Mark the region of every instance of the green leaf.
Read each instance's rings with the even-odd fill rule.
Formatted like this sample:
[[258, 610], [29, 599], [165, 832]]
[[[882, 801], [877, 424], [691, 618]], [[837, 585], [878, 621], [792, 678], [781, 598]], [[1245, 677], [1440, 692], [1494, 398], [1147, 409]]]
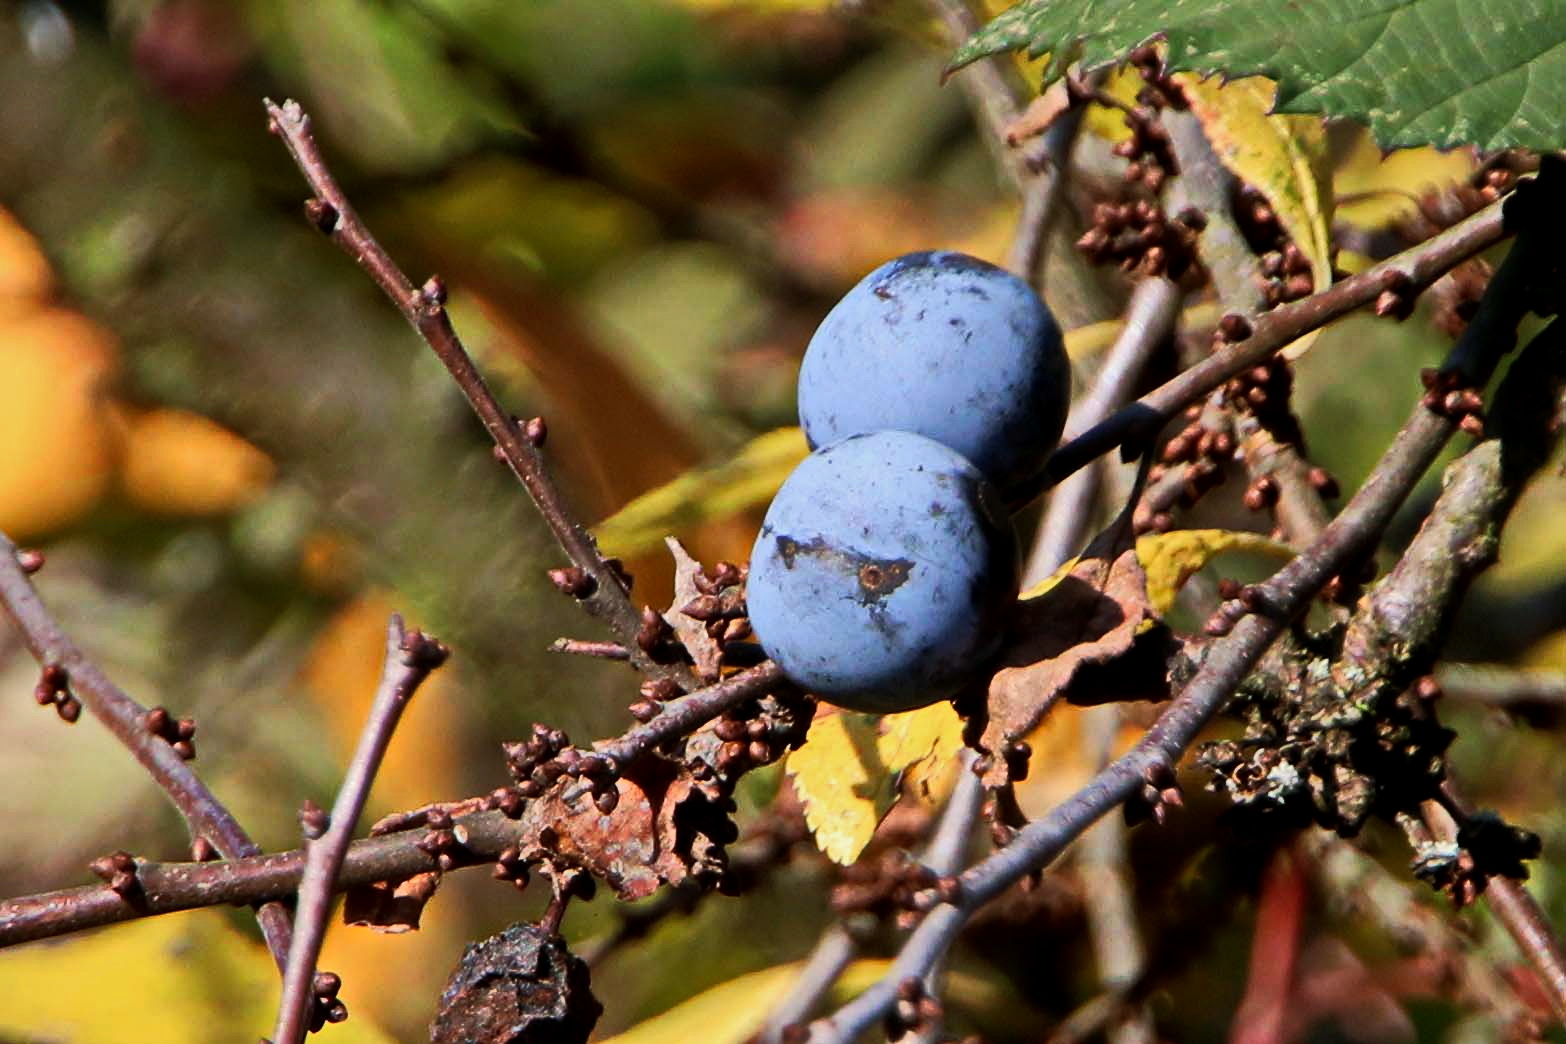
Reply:
[[686, 530], [707, 521], [728, 517], [742, 510], [766, 504], [792, 470], [809, 452], [802, 432], [797, 428], [781, 428], [756, 437], [731, 459], [714, 466], [692, 471], [637, 498], [593, 529], [600, 547], [606, 554], [630, 558], [660, 545], [667, 534]]
[[1027, 48], [1031, 56], [1049, 54], [1044, 83], [1056, 81], [1074, 60], [1091, 70], [1115, 62], [1129, 50], [1158, 36], [1166, 40], [1169, 69], [1236, 76], [1263, 74], [1278, 80], [1277, 111], [1353, 117], [1367, 122], [1383, 147], [1475, 144], [1485, 149], [1515, 147], [1552, 151], [1566, 142], [1566, 5], [1556, 0], [1189, 0], [1025, 0], [987, 24], [956, 52], [951, 70], [1000, 51]]

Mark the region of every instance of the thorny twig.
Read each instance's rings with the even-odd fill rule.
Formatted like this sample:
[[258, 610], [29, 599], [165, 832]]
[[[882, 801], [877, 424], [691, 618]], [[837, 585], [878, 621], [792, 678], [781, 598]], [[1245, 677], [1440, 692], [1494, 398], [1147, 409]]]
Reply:
[[[256, 856], [261, 852], [232, 815], [197, 776], [186, 759], [162, 736], [148, 728], [148, 710], [116, 686], [72, 641], [49, 614], [18, 557], [16, 545], [0, 533], [0, 604], [15, 624], [29, 650], [42, 667], [63, 671], [71, 693], [80, 698], [92, 714], [106, 725], [165, 792], [187, 822], [194, 842], [208, 844], [228, 860]], [[285, 969], [291, 942], [290, 916], [277, 895], [261, 901], [257, 916], [266, 942], [280, 971]], [[138, 870], [134, 904], [105, 884], [101, 889], [116, 907], [128, 910], [151, 898]], [[0, 944], [4, 943], [4, 914], [0, 912]]]
[[[306, 845], [306, 862], [298, 897], [293, 934], [273, 1038], [274, 1044], [298, 1044], [310, 1029], [311, 1000], [321, 993], [315, 988], [316, 962], [324, 937], [337, 879], [356, 825], [397, 723], [423, 680], [446, 659], [447, 651], [438, 641], [418, 631], [406, 632], [401, 617], [394, 614], [389, 622], [383, 671], [367, 720], [333, 806], [326, 832]], [[328, 1002], [326, 1016], [328, 1020], [343, 1009]]]
[[[907, 940], [884, 978], [834, 1014], [811, 1024], [811, 1044], [853, 1041], [896, 1003], [898, 984], [907, 978], [922, 978], [945, 954], [969, 916], [1024, 877], [1047, 866], [1090, 825], [1149, 786], [1163, 781], [1202, 728], [1284, 629], [1337, 573], [1361, 561], [1458, 426], [1455, 420], [1420, 403], [1370, 476], [1317, 541], [1256, 589], [1255, 610], [1213, 644], [1199, 670], [1136, 746], [1045, 817], [1024, 827], [1007, 847], [995, 852], [959, 876], [956, 900], [936, 906]], [[1510, 224], [1520, 237], [1488, 288], [1478, 313], [1442, 367], [1466, 386], [1483, 384], [1516, 339], [1516, 326], [1529, 305], [1535, 278], [1550, 267], [1544, 261], [1557, 221], [1546, 211], [1558, 203], [1554, 185], [1509, 200]], [[1428, 267], [1429, 255], [1412, 263], [1425, 279], [1439, 274]], [[1502, 214], [1494, 214], [1495, 230], [1478, 237], [1470, 223], [1466, 234], [1477, 238], [1500, 235]], [[1277, 335], [1282, 309], [1260, 320]], [[1333, 293], [1333, 290], [1301, 303], [1303, 306]], [[1444, 249], [1461, 253], [1451, 240]], [[1274, 349], [1298, 335], [1280, 339]]]
[[494, 441], [497, 451], [527, 490], [563, 551], [584, 577], [574, 593], [588, 611], [603, 619], [630, 651], [637, 668], [652, 676], [690, 681], [689, 671], [656, 662], [636, 644], [643, 616], [630, 599], [622, 576], [599, 552], [588, 530], [568, 509], [563, 494], [550, 476], [541, 448], [546, 433], [541, 421], [519, 422], [500, 407], [452, 325], [445, 306], [446, 287], [436, 276], [417, 289], [365, 226], [328, 169], [313, 136], [310, 118], [294, 100], [278, 104], [266, 101], [272, 131], [281, 137], [315, 195], [306, 205], [306, 214], [370, 276], [441, 360]]

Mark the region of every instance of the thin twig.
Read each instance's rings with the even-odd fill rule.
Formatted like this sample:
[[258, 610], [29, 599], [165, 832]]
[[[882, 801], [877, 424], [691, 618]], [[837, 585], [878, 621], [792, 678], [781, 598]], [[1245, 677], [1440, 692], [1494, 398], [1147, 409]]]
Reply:
[[[1142, 792], [1150, 779], [1165, 778], [1194, 739], [1274, 641], [1335, 574], [1363, 560], [1457, 427], [1455, 421], [1420, 404], [1416, 408], [1361, 489], [1314, 543], [1256, 589], [1258, 611], [1241, 619], [1227, 637], [1214, 641], [1200, 669], [1132, 750], [1109, 765], [1073, 796], [1021, 830], [1011, 842], [959, 876], [957, 901], [936, 906], [908, 939], [885, 976], [835, 1014], [812, 1024], [811, 1044], [852, 1041], [877, 1022], [896, 1000], [898, 983], [909, 977], [922, 978], [944, 955], [969, 915], [1023, 878], [1046, 867], [1096, 820]], [[1465, 380], [1481, 385], [1516, 341], [1516, 326], [1526, 306], [1524, 289], [1543, 267], [1537, 253], [1547, 248], [1552, 223], [1542, 221], [1543, 231], [1519, 221], [1523, 235], [1494, 277], [1477, 314], [1448, 358], [1447, 369], [1460, 367]]]
[[[1199, 120], [1191, 112], [1167, 112], [1164, 120], [1181, 173], [1170, 188], [1172, 211], [1194, 208], [1207, 218], [1200, 235], [1200, 253], [1218, 294], [1223, 312], [1250, 316], [1266, 310], [1260, 263], [1234, 216], [1230, 202], [1239, 181], [1218, 159]], [[1253, 479], [1269, 475], [1279, 491], [1273, 511], [1286, 540], [1300, 547], [1313, 541], [1332, 516], [1319, 492], [1310, 482], [1311, 468], [1300, 447], [1279, 440], [1248, 410], [1234, 410], [1234, 425], [1247, 471]]]
[[[136, 876], [143, 893], [137, 903], [128, 903], [106, 885], [85, 886], [0, 901], [0, 947], [63, 935], [90, 928], [192, 909], [229, 904], [243, 905], [293, 899], [303, 878], [306, 856], [302, 848], [289, 851], [214, 862], [179, 863], [136, 860]], [[338, 891], [383, 881], [396, 881], [442, 869], [441, 860], [418, 846], [427, 833], [422, 827], [353, 841], [335, 881]], [[455, 818], [453, 827], [461, 846], [451, 854], [453, 868], [493, 863], [509, 847], [519, 844], [522, 826], [499, 811], [486, 811]]]
[[[1172, 335], [1179, 320], [1183, 294], [1173, 282], [1160, 276], [1142, 280], [1133, 292], [1122, 331], [1106, 357], [1091, 389], [1076, 404], [1069, 420], [1076, 432], [1093, 428], [1130, 398], [1152, 354]], [[1056, 487], [1025, 571], [1025, 586], [1047, 577], [1079, 550], [1085, 538], [1100, 484], [1097, 469], [1086, 469], [1068, 477]]]
[[[17, 547], [0, 533], [0, 604], [15, 624], [31, 654], [40, 665], [64, 668], [71, 691], [124, 745], [172, 801], [189, 826], [193, 840], [204, 839], [228, 859], [256, 856], [261, 850], [169, 742], [145, 727], [146, 709], [119, 688], [76, 646], [49, 614], [18, 557]], [[285, 968], [291, 941], [290, 916], [281, 902], [267, 901], [257, 911], [257, 917], [269, 949], [280, 971]], [[104, 888], [120, 907], [130, 906], [119, 894]], [[0, 912], [0, 942], [3, 938], [4, 915]], [[144, 893], [147, 884], [137, 879]]]
[[631, 657], [629, 648], [617, 642], [574, 639], [562, 637], [555, 640], [549, 647], [549, 652], [577, 655], [619, 661], [628, 661]]
[[[1126, 999], [1146, 973], [1147, 958], [1137, 920], [1133, 891], [1130, 881], [1126, 840], [1128, 828], [1123, 817], [1106, 816], [1084, 834], [1077, 867], [1082, 880], [1083, 900], [1101, 986], [1108, 995]], [[1150, 1011], [1144, 1003], [1116, 1004], [1116, 1017], [1105, 1034], [1112, 1044], [1150, 1044], [1157, 1039]], [[1106, 764], [1122, 720], [1121, 707], [1111, 704], [1086, 709], [1085, 730], [1088, 741], [1099, 750], [1098, 765]]]
[[294, 930], [273, 1037], [274, 1044], [296, 1044], [308, 1034], [316, 968], [339, 872], [356, 826], [396, 725], [420, 684], [446, 659], [447, 651], [439, 642], [417, 631], [406, 633], [400, 616], [393, 614], [388, 625], [383, 673], [365, 725], [332, 808], [330, 822], [324, 834], [306, 845], [306, 864], [299, 891]]
[[1510, 710], [1546, 710], [1558, 713], [1566, 709], [1566, 671], [1555, 669], [1523, 669], [1502, 665], [1447, 662], [1437, 665], [1436, 678], [1446, 698]]
[[[1524, 955], [1538, 972], [1539, 981], [1558, 1022], [1566, 1025], [1566, 952], [1543, 910], [1521, 881], [1500, 875], [1489, 877], [1481, 897]], [[1443, 840], [1456, 843], [1457, 826], [1448, 815], [1426, 815], [1426, 824]], [[1444, 801], [1466, 817], [1474, 813], [1449, 778], [1442, 788]]]
[[820, 937], [785, 996], [771, 1011], [758, 1037], [760, 1044], [778, 1044], [785, 1029], [804, 1020], [843, 974], [858, 952], [858, 942], [843, 925], [834, 923]]
[[657, 716], [614, 740], [594, 744], [595, 751], [625, 765], [645, 751], [665, 741], [685, 735], [745, 700], [757, 697], [776, 687], [789, 684], [775, 663], [767, 661], [757, 666], [732, 675], [717, 683], [667, 703]]
[[329, 171], [313, 136], [310, 118], [294, 100], [279, 105], [266, 101], [271, 130], [281, 137], [315, 196], [305, 208], [312, 221], [344, 250], [392, 301], [441, 360], [489, 434], [502, 457], [526, 489], [570, 562], [590, 580], [578, 598], [587, 610], [605, 621], [628, 650], [639, 669], [652, 676], [690, 678], [683, 668], [655, 663], [635, 642], [643, 621], [618, 573], [599, 552], [587, 528], [570, 512], [562, 493], [549, 474], [540, 446], [543, 440], [542, 427], [531, 432], [501, 408], [454, 329], [444, 304], [447, 291], [437, 276], [417, 289], [366, 227]]

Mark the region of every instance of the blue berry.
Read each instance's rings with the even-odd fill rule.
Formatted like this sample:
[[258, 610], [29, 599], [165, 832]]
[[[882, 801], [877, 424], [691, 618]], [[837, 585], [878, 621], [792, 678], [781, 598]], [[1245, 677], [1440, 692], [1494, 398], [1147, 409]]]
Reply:
[[854, 709], [885, 713], [915, 708], [949, 697], [978, 674], [1001, 640], [1005, 618], [1018, 593], [1017, 551], [1010, 522], [993, 488], [970, 462], [946, 446], [914, 433], [883, 431], [847, 438], [808, 456], [787, 479], [772, 502], [752, 553], [747, 591], [750, 620], [761, 645], [793, 681], [828, 701]]
[[799, 418], [811, 447], [825, 446], [851, 435], [886, 429], [912, 431], [941, 442], [968, 458], [1005, 493], [1037, 474], [1058, 442], [1065, 422], [1070, 397], [1070, 367], [1058, 326], [1044, 302], [1026, 283], [998, 267], [958, 252], [920, 252], [906, 255], [878, 267], [845, 295], [820, 324], [805, 353], [799, 380]]

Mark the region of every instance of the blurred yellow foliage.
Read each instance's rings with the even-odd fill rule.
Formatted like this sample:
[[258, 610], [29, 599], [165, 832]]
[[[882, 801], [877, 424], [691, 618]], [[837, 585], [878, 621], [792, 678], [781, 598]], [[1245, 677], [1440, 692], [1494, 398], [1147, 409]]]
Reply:
[[53, 291], [53, 273], [35, 238], [5, 208], [0, 208], [0, 308], [11, 314], [46, 300]]
[[106, 390], [119, 365], [119, 349], [113, 334], [76, 313], [53, 307], [11, 317], [4, 327], [5, 348], [0, 353], [0, 528], [14, 539], [27, 540], [78, 521], [110, 487], [119, 461], [123, 435], [121, 419]]
[[[251, 1044], [271, 1029], [280, 986], [276, 968], [265, 947], [233, 926], [231, 915], [214, 909], [157, 917], [74, 936], [65, 941], [32, 944], [0, 952], [0, 1036], [10, 1039], [69, 1041], [73, 1044], [122, 1044], [127, 1041], [157, 1041], [161, 1044]], [[358, 1013], [331, 1031], [334, 1044], [382, 1044], [391, 1040], [365, 1014]]]
[[131, 503], [149, 513], [168, 516], [200, 516], [222, 514], [247, 506], [264, 493], [276, 471], [270, 458], [243, 438], [203, 416], [179, 409], [155, 409], [129, 415], [121, 486]]

